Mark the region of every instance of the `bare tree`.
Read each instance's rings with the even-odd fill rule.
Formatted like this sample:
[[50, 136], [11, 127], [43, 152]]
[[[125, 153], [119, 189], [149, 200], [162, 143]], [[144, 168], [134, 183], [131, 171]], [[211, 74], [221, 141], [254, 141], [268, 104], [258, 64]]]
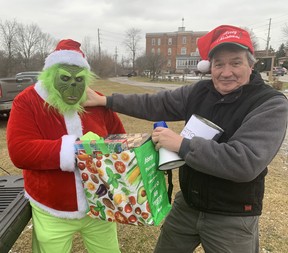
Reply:
[[288, 26], [286, 22], [283, 28], [282, 27], [282, 32], [285, 38], [286, 42], [286, 46], [288, 46]]
[[110, 69], [114, 67], [112, 62], [112, 67], [110, 66], [109, 65], [111, 59], [104, 51], [103, 54], [103, 59], [102, 57], [102, 53], [100, 57], [97, 47], [97, 45], [93, 45], [91, 41], [92, 41], [91, 37], [87, 36], [85, 36], [81, 44], [81, 48], [85, 55], [88, 61], [93, 72], [99, 76], [100, 77], [106, 77], [110, 75]]
[[91, 59], [93, 59], [95, 51], [95, 46], [93, 46], [91, 41], [91, 37], [87, 36], [85, 36], [81, 44], [81, 48], [83, 51], [88, 61]]
[[153, 80], [155, 79], [156, 74], [160, 73], [163, 67], [167, 62], [164, 56], [160, 54], [154, 54], [152, 53], [146, 56], [147, 67], [147, 70], [149, 70]]
[[123, 43], [127, 49], [131, 52], [132, 56], [132, 71], [135, 72], [135, 63], [137, 51], [139, 50], [139, 43], [141, 39], [141, 29], [131, 28], [130, 29], [126, 31], [126, 35], [124, 40]]
[[4, 67], [1, 72], [3, 76], [8, 76], [11, 74], [13, 65], [13, 60], [16, 55], [17, 33], [19, 26], [19, 22], [18, 24], [15, 20], [10, 21], [0, 22], [0, 40], [1, 46], [3, 49], [3, 56], [6, 58], [3, 58], [4, 63], [3, 66]]
[[57, 42], [56, 41], [50, 34], [45, 33], [41, 33], [41, 36], [39, 36], [39, 40], [35, 48], [36, 49], [38, 50], [39, 58], [40, 58], [39, 60], [44, 64], [45, 59], [48, 55], [55, 47]]
[[257, 50], [259, 49], [259, 45], [257, 37], [252, 29], [246, 28], [248, 27], [243, 27], [243, 29], [247, 31], [249, 33], [254, 49]]
[[0, 56], [0, 75], [5, 77], [13, 75], [18, 72], [26, 70], [39, 70], [43, 67], [44, 61], [47, 56], [54, 48], [56, 44], [56, 40], [49, 35], [51, 34], [43, 33], [38, 26], [34, 24], [28, 25], [24, 25], [19, 23], [15, 20], [2, 22], [0, 21], [0, 50], [2, 49]]
[[147, 58], [145, 54], [142, 55], [138, 57], [137, 57], [136, 61], [136, 65], [140, 75], [142, 75], [147, 68], [148, 64], [147, 63]]
[[31, 65], [31, 59], [38, 51], [38, 46], [43, 36], [43, 34], [39, 27], [35, 24], [30, 24], [32, 25], [20, 25], [18, 31], [17, 42], [18, 40], [17, 48], [18, 53], [22, 56], [25, 68], [25, 69], [29, 69]]

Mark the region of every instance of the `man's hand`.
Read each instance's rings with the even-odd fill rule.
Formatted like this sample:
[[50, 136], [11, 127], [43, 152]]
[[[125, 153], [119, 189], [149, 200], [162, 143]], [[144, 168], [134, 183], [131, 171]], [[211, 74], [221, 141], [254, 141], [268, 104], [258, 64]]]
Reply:
[[178, 153], [183, 139], [183, 137], [178, 134], [174, 132], [170, 129], [168, 128], [159, 127], [155, 128], [152, 134], [152, 141], [154, 142], [156, 150], [158, 150], [162, 147], [166, 148], [168, 150], [173, 151]]
[[106, 106], [107, 101], [106, 96], [101, 96], [94, 91], [94, 90], [89, 87], [86, 89], [87, 99], [87, 100], [81, 105], [85, 107], [100, 106]]

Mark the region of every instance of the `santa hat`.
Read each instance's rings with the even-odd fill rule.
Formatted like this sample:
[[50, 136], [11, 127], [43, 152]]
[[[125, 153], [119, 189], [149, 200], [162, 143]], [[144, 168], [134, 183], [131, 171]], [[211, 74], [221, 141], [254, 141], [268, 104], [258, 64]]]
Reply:
[[199, 51], [199, 53], [202, 59], [198, 64], [197, 67], [198, 70], [204, 73], [208, 72], [210, 69], [210, 62], [209, 60], [215, 49], [219, 46], [225, 44], [233, 44], [245, 49], [249, 50], [254, 55], [254, 50], [252, 41], [248, 32], [240, 28], [233, 26], [225, 25], [221, 25], [198, 39], [197, 44]]
[[87, 61], [84, 54], [81, 50], [80, 48], [81, 44], [80, 43], [70, 39], [65, 39], [67, 40], [61, 40], [57, 45], [55, 49], [45, 60], [44, 70], [56, 64], [62, 64], [75, 65], [81, 67], [86, 68], [90, 70], [90, 66]]

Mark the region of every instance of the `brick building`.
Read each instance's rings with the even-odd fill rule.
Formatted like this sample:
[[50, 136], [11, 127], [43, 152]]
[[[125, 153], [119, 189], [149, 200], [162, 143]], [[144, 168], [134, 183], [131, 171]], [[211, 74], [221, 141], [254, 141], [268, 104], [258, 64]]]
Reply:
[[207, 31], [200, 31], [196, 32], [192, 31], [185, 31], [185, 27], [178, 27], [178, 31], [174, 32], [158, 33], [146, 33], [146, 56], [152, 53], [155, 54], [161, 55], [166, 59], [166, 64], [163, 69], [164, 72], [175, 73], [187, 73], [197, 69], [197, 64], [200, 59], [196, 43], [198, 38], [208, 33]]

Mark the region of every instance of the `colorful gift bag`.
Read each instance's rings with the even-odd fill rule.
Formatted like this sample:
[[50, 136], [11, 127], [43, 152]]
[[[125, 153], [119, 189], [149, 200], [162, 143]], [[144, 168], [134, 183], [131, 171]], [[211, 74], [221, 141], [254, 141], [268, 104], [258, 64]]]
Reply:
[[[157, 225], [163, 220], [170, 210], [171, 206], [168, 200], [165, 176], [163, 171], [158, 171], [158, 155], [151, 140], [136, 148], [128, 149], [124, 140], [116, 142], [121, 144], [120, 150], [119, 145], [111, 144], [111, 138], [108, 144], [102, 137], [97, 140], [82, 140], [75, 143], [76, 153], [77, 165], [80, 172], [89, 208], [87, 214], [92, 217], [113, 222], [115, 221], [123, 224], [144, 225]], [[117, 145], [117, 152], [112, 151]]]

